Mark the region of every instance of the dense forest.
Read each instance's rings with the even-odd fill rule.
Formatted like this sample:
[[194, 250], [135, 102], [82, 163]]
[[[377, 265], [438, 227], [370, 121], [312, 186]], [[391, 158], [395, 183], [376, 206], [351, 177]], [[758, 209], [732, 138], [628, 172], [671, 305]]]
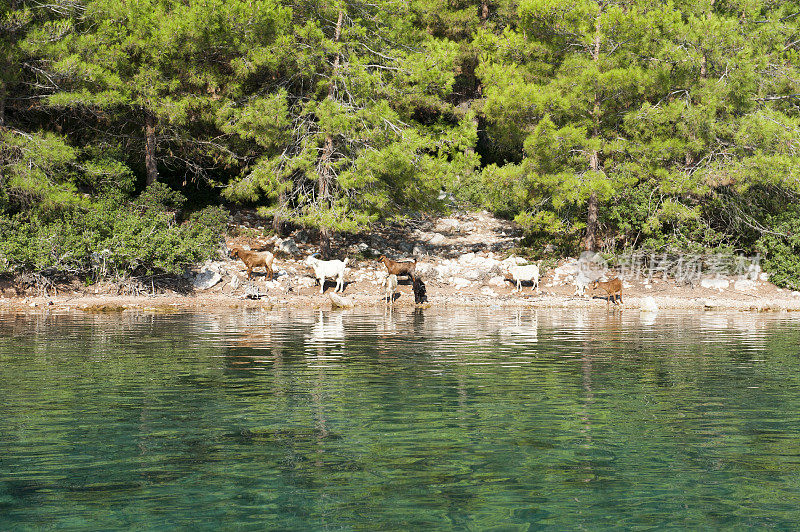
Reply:
[[778, 285], [800, 286], [800, 0], [211, 0], [0, 0], [0, 273], [27, 271], [88, 272], [101, 260], [110, 273], [178, 270], [209, 255], [217, 246], [230, 209], [245, 205], [272, 219], [275, 233], [302, 226], [317, 229], [321, 250], [326, 251], [334, 233], [360, 231], [377, 222], [448, 208], [448, 198], [517, 220], [535, 254], [547, 244], [555, 254], [571, 254], [587, 248], [614, 255], [635, 248], [671, 252], [760, 254]]

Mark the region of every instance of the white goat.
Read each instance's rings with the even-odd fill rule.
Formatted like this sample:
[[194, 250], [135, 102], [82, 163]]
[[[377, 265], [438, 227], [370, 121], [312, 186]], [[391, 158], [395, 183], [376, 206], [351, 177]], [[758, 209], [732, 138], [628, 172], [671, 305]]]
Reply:
[[539, 267], [535, 263], [530, 265], [516, 266], [510, 266], [509, 271], [513, 280], [516, 284], [516, 289], [513, 291], [522, 291], [521, 281], [531, 281], [533, 284], [532, 291], [538, 290], [539, 278]]
[[383, 279], [383, 285], [386, 289], [386, 298], [389, 303], [393, 305], [394, 294], [398, 286], [398, 282], [397, 275], [393, 274], [389, 274], [388, 276]]
[[582, 269], [578, 271], [573, 282], [575, 287], [575, 291], [573, 295], [577, 295], [581, 297], [585, 297], [585, 291], [591, 283], [591, 279], [586, 275]]
[[323, 261], [315, 257], [316, 253], [307, 257], [305, 263], [313, 269], [315, 276], [320, 282], [320, 295], [324, 292], [325, 279], [329, 277], [337, 280], [336, 287], [334, 292], [343, 292], [344, 284], [343, 282], [345, 270], [348, 261], [347, 257], [344, 261], [336, 260]]

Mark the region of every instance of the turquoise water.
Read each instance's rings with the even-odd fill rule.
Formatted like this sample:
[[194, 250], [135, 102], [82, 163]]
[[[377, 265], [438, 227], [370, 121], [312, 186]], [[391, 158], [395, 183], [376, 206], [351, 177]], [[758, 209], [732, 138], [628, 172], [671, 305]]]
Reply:
[[391, 313], [242, 310], [226, 314], [0, 315], [0, 530], [54, 529], [407, 530], [798, 529], [800, 519], [800, 318], [787, 315], [692, 313], [645, 315], [630, 311], [450, 309], [397, 310]]

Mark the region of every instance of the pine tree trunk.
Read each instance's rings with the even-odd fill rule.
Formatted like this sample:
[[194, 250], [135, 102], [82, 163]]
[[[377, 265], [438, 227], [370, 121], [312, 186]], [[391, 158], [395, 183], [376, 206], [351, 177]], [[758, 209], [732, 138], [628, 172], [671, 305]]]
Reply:
[[[596, 192], [592, 191], [588, 201], [587, 216], [587, 223], [585, 239], [585, 249], [588, 251], [597, 251], [598, 215], [598, 200]], [[599, 63], [601, 42], [600, 23], [600, 17], [598, 13], [595, 23], [595, 30], [594, 43], [592, 51], [592, 59], [599, 72]], [[600, 134], [600, 96], [596, 89], [594, 97], [594, 104], [592, 112], [593, 123], [594, 123], [592, 135], [593, 139], [598, 139]], [[589, 159], [589, 165], [592, 172], [600, 172], [599, 154], [597, 150], [592, 150]]]
[[[329, 134], [327, 134], [325, 141], [319, 167], [318, 196], [318, 201], [326, 205], [329, 203], [330, 191], [330, 185], [333, 180], [333, 173], [331, 167], [333, 151], [333, 137]], [[324, 258], [328, 258], [330, 250], [330, 245], [332, 234], [331, 228], [320, 225], [319, 242], [320, 252]], [[330, 98], [334, 98], [334, 85], [333, 81], [338, 71], [341, 56], [337, 53], [333, 64], [328, 96]], [[340, 38], [342, 24], [344, 15], [344, 11], [340, 9], [334, 36], [334, 42], [338, 42]]]
[[[281, 212], [276, 212], [273, 217], [273, 230], [278, 237], [283, 237], [284, 231], [284, 220], [280, 213]], [[287, 199], [286, 193], [284, 191], [280, 191], [278, 197], [278, 202], [280, 211], [282, 212], [286, 205]]]
[[586, 230], [586, 241], [585, 250], [593, 252], [597, 250], [598, 211], [598, 201], [596, 193], [593, 191], [588, 201], [587, 227]]
[[156, 131], [155, 117], [149, 111], [146, 116], [145, 131], [145, 154], [146, 180], [147, 187], [158, 180], [157, 162], [156, 155], [156, 138], [155, 129]]

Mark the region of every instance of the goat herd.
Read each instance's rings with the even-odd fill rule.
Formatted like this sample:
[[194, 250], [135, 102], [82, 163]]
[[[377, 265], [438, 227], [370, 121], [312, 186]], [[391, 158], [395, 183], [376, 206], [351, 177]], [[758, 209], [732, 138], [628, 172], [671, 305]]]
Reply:
[[[382, 255], [379, 260], [386, 266], [388, 274], [383, 281], [386, 300], [392, 304], [398, 285], [398, 276], [405, 276], [411, 280], [416, 305], [427, 301], [426, 286], [416, 272], [417, 259], [409, 259], [398, 261], [389, 259]], [[318, 253], [306, 257], [305, 264], [314, 270], [314, 275], [320, 286], [320, 294], [324, 293], [325, 281], [329, 278], [336, 281], [334, 292], [342, 292], [344, 288], [344, 275], [348, 260], [322, 260], [317, 257]], [[257, 267], [264, 267], [269, 280], [274, 279], [274, 254], [269, 251], [260, 251], [246, 250], [239, 246], [232, 246], [229, 254], [241, 260], [246, 266], [248, 279], [252, 279], [252, 270]], [[540, 272], [537, 264], [529, 265], [513, 265], [508, 268], [508, 278], [517, 285], [514, 291], [521, 291], [523, 281], [532, 283], [532, 291], [538, 290]], [[591, 285], [593, 290], [603, 290], [606, 294], [607, 305], [612, 300], [615, 304], [622, 302], [622, 282], [617, 277], [608, 281], [594, 280]]]

